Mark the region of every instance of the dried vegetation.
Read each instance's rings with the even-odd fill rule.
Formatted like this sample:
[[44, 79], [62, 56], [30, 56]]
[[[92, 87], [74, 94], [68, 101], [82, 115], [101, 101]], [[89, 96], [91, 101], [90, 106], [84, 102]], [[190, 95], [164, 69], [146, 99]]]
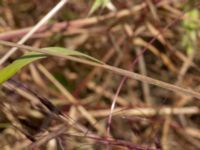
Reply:
[[[40, 48], [54, 46], [67, 47], [81, 52], [101, 60], [106, 64], [90, 65], [85, 64], [80, 60], [68, 59], [52, 56], [31, 64], [20, 71], [11, 79], [1, 85], [0, 90], [0, 149], [5, 150], [17, 149], [50, 150], [98, 150], [102, 149], [125, 150], [200, 150], [200, 85], [200, 68], [200, 60], [199, 43], [200, 35], [199, 8], [200, 4], [198, 0], [113, 0], [109, 4], [89, 15], [93, 1], [75, 0], [70, 0], [57, 11], [54, 16], [27, 38], [25, 45]], [[56, 0], [0, 0], [0, 40], [16, 43], [31, 31], [31, 27], [41, 20], [60, 1]], [[11, 48], [0, 43], [1, 69], [23, 54], [24, 49], [15, 50], [7, 59], [3, 59]], [[134, 71], [137, 75], [129, 72]]]

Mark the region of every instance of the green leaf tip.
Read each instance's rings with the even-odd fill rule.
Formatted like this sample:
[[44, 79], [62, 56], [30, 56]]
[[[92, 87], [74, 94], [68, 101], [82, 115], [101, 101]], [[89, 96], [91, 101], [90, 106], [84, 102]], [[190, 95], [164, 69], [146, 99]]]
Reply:
[[95, 0], [92, 6], [92, 7], [89, 12], [89, 15], [93, 14], [97, 9], [101, 7], [105, 7], [110, 1], [111, 0]]
[[45, 47], [47, 48], [42, 48], [42, 50], [45, 50], [52, 53], [65, 55], [67, 56], [71, 56], [82, 57], [88, 59], [97, 63], [104, 64], [103, 62], [95, 58], [88, 55], [75, 50], [67, 49], [69, 48], [55, 47]]
[[53, 55], [53, 54], [57, 54], [61, 55], [70, 56], [83, 57], [90, 60], [95, 62], [97, 63], [104, 64], [104, 63], [95, 58], [92, 57], [83, 53], [74, 50], [66, 49], [68, 48], [54, 47], [49, 47], [45, 48], [40, 49], [47, 52], [47, 54], [46, 54], [35, 52], [29, 52], [19, 58], [11, 63], [11, 64], [7, 66], [0, 70], [0, 84], [1, 84], [9, 79], [19, 71], [25, 66], [28, 65], [28, 64], [40, 59], [45, 58], [48, 56], [48, 52]]

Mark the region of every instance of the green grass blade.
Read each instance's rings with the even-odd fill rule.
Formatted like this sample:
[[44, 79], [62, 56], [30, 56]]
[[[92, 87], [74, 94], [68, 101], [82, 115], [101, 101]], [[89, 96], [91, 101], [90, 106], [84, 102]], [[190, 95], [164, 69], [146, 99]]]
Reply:
[[43, 48], [43, 50], [45, 50], [49, 52], [57, 54], [55, 53], [57, 53], [70, 56], [82, 57], [98, 63], [102, 63], [100, 64], [104, 63], [95, 58], [85, 54], [78, 51], [73, 50], [65, 48], [59, 47], [46, 47], [48, 48]]
[[[28, 65], [28, 64], [40, 59], [45, 58], [49, 55], [45, 54], [44, 54], [36, 52], [31, 52], [27, 53], [13, 62], [9, 65], [5, 67], [1, 70], [0, 71], [0, 84], [1, 84], [9, 79], [19, 71], [25, 66]], [[98, 63], [102, 63], [102, 62], [90, 56], [83, 53], [77, 51], [64, 48], [56, 47], [49, 47], [41, 49], [45, 51], [57, 54], [69, 56], [82, 57], [83, 57], [90, 60]]]
[[104, 7], [108, 4], [110, 0], [95, 0], [95, 2], [93, 4], [91, 9], [90, 10], [89, 15], [93, 14], [99, 7]]
[[6, 67], [5, 67], [1, 70], [0, 71], [0, 84], [1, 84], [13, 76], [17, 72], [22, 68], [28, 64], [36, 60], [43, 58], [47, 57], [46, 56], [45, 54], [31, 52], [29, 53], [28, 53], [24, 55]]

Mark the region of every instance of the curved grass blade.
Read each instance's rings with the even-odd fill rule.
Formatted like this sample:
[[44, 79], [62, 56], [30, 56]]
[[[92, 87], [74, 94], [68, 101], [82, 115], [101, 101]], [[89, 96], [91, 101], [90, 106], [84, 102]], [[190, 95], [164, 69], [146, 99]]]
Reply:
[[89, 12], [89, 15], [93, 14], [97, 9], [101, 7], [105, 7], [110, 1], [111, 0], [95, 0], [95, 1], [92, 6], [92, 7]]
[[[47, 54], [46, 54], [35, 52], [29, 52], [27, 53], [13, 62], [9, 65], [5, 67], [1, 70], [0, 71], [0, 84], [1, 84], [9, 79], [25, 66], [32, 62], [40, 59], [45, 58], [49, 55]], [[57, 54], [61, 54], [63, 55], [70, 56], [83, 57], [95, 62], [102, 63], [102, 62], [90, 56], [77, 51], [72, 50], [64, 48], [56, 47], [47, 47], [42, 49], [45, 50], [45, 51]]]
[[92, 61], [102, 64], [105, 64], [99, 60], [95, 58], [85, 54], [78, 51], [73, 50], [65, 48], [59, 47], [45, 47], [47, 48], [42, 48], [42, 50], [45, 50], [49, 52], [57, 54], [55, 53], [57, 53], [70, 56], [83, 57]]
[[38, 53], [33, 52], [29, 52], [31, 53], [28, 53], [24, 55], [6, 67], [1, 70], [0, 71], [0, 84], [12, 77], [12, 76], [22, 68], [28, 64], [34, 61], [39, 59], [44, 58], [48, 55], [44, 54]]

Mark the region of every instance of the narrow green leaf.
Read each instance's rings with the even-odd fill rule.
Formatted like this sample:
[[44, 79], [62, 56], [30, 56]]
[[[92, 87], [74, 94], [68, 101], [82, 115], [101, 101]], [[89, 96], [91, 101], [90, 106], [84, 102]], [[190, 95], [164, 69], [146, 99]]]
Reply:
[[96, 11], [99, 7], [104, 7], [108, 4], [110, 0], [95, 0], [95, 2], [93, 4], [91, 9], [90, 10], [89, 15], [90, 15]]
[[24, 55], [6, 67], [5, 67], [1, 70], [0, 71], [0, 84], [4, 82], [13, 76], [15, 73], [28, 64], [36, 60], [43, 58], [47, 57], [45, 56], [47, 55], [39, 53], [31, 52], [29, 53], [28, 53]]
[[66, 55], [70, 56], [83, 57], [98, 63], [104, 63], [95, 58], [85, 54], [78, 51], [73, 50], [65, 48], [59, 47], [46, 47], [48, 48], [44, 48], [42, 49], [48, 51], [52, 53], [65, 55], [68, 56]]
[[[40, 59], [45, 58], [49, 55], [35, 52], [29, 52], [27, 53], [13, 62], [9, 65], [5, 67], [1, 70], [0, 71], [0, 84], [1, 84], [10, 78], [14, 75], [21, 69], [25, 66], [32, 62], [37, 60]], [[56, 47], [47, 47], [48, 48], [43, 48], [45, 51], [57, 54], [69, 56], [83, 57], [88, 59], [92, 61], [94, 61], [98, 63], [102, 63], [102, 62], [88, 55], [81, 53], [77, 51], [64, 48]]]

